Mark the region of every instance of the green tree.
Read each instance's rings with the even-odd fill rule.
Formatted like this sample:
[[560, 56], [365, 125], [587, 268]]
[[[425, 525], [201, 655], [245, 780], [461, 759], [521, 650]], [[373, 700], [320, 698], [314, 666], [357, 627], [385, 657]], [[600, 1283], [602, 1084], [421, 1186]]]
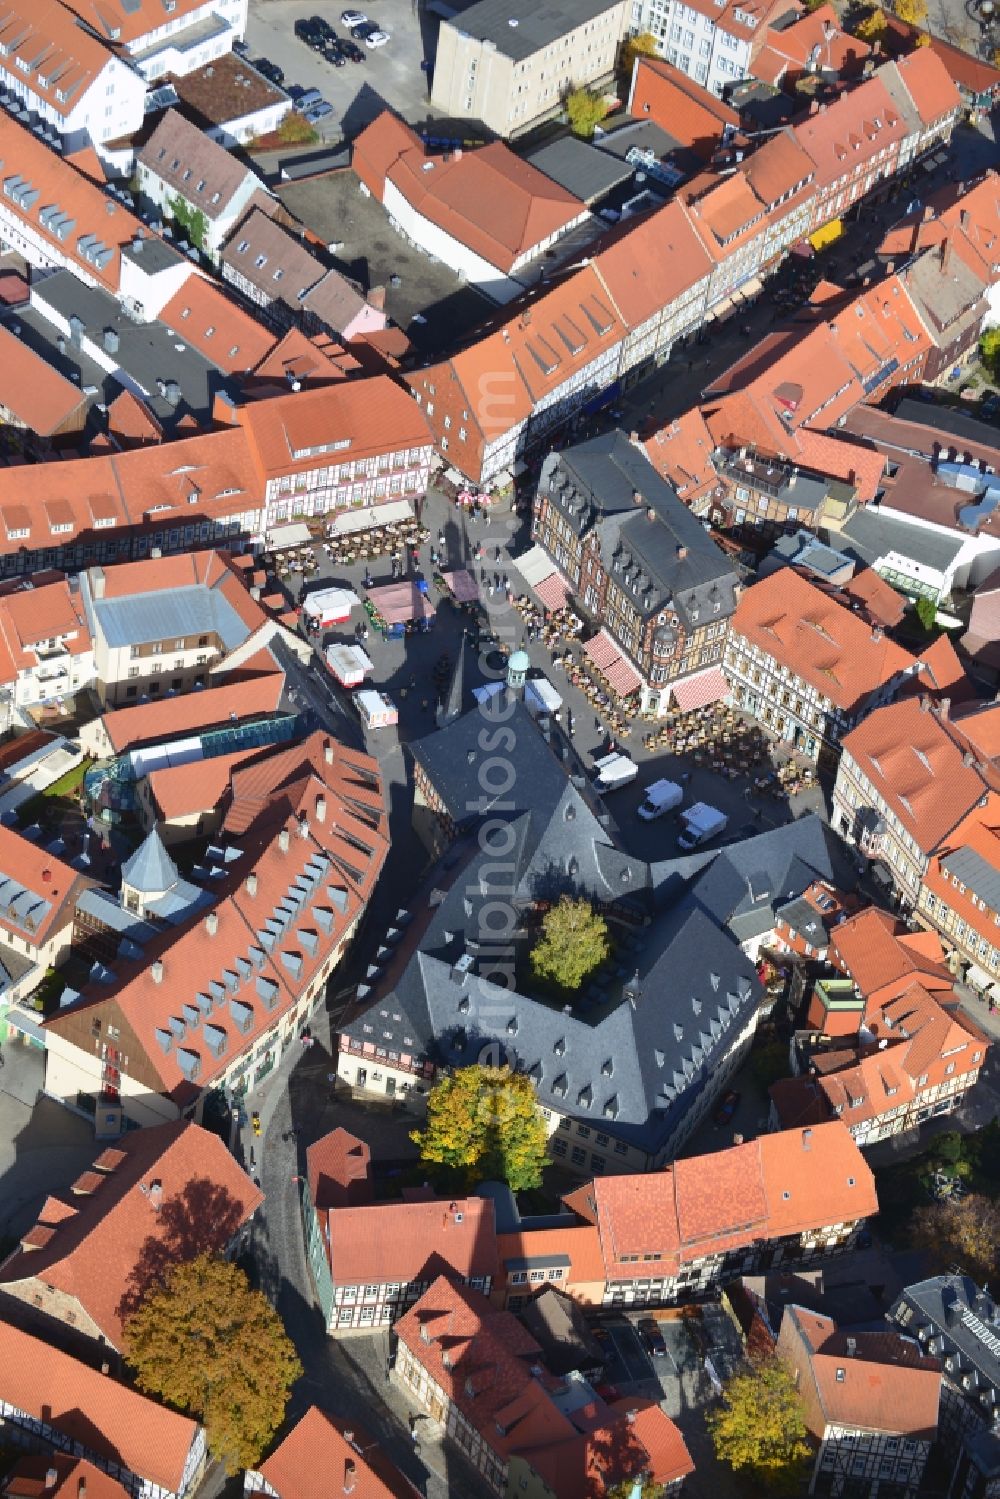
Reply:
[[605, 1499], [664, 1499], [667, 1494], [666, 1486], [652, 1477], [645, 1476], [640, 1479], [637, 1489], [637, 1478], [625, 1478], [605, 1491]]
[[924, 630], [928, 632], [933, 628], [936, 617], [936, 606], [930, 598], [920, 597], [915, 604], [915, 612], [920, 623]]
[[946, 1271], [955, 1263], [960, 1264], [965, 1272], [981, 1283], [993, 1279], [998, 1263], [997, 1247], [1000, 1243], [1000, 1204], [976, 1193], [970, 1193], [960, 1198], [948, 1198], [922, 1206], [913, 1214], [910, 1225], [910, 1243], [929, 1255], [937, 1271]]
[[526, 1075], [512, 1073], [509, 1068], [477, 1065], [459, 1070], [438, 1082], [429, 1094], [425, 1127], [412, 1132], [411, 1138], [418, 1144], [422, 1161], [445, 1168], [466, 1187], [487, 1179], [503, 1179], [515, 1192], [539, 1187], [546, 1158], [547, 1131], [532, 1082]]
[[292, 110], [282, 119], [277, 128], [276, 135], [283, 144], [311, 144], [319, 139], [318, 133], [301, 114]]
[[981, 361], [988, 371], [995, 377], [1000, 370], [1000, 327], [990, 327], [983, 332], [979, 341], [979, 350]]
[[656, 37], [647, 31], [632, 36], [626, 39], [622, 47], [620, 69], [626, 84], [630, 82], [636, 59], [641, 56], [658, 56], [659, 49]]
[[887, 28], [887, 22], [883, 11], [876, 6], [868, 12], [855, 27], [855, 34], [861, 39], [869, 43], [875, 42]]
[[277, 1313], [262, 1293], [252, 1289], [242, 1269], [207, 1253], [171, 1267], [124, 1325], [124, 1352], [142, 1390], [203, 1421], [210, 1451], [230, 1472], [256, 1467], [283, 1421], [290, 1392], [302, 1369]]
[[192, 245], [199, 250], [203, 249], [207, 230], [207, 220], [202, 210], [189, 205], [178, 195], [167, 202], [171, 215], [185, 232]]
[[570, 126], [573, 133], [581, 138], [588, 139], [592, 138], [596, 125], [607, 115], [608, 107], [602, 96], [583, 87], [571, 91], [566, 98], [565, 105]]
[[607, 959], [611, 950], [606, 921], [594, 911], [589, 901], [564, 896], [543, 916], [541, 935], [530, 953], [530, 963], [534, 977], [563, 991], [577, 991], [585, 979]]
[[731, 1379], [724, 1388], [721, 1406], [708, 1415], [708, 1423], [716, 1457], [736, 1471], [746, 1473], [761, 1493], [776, 1494], [798, 1490], [810, 1455], [803, 1405], [790, 1370], [774, 1357]]
[[895, 0], [895, 14], [905, 23], [916, 26], [922, 26], [926, 20], [928, 12], [927, 0]]

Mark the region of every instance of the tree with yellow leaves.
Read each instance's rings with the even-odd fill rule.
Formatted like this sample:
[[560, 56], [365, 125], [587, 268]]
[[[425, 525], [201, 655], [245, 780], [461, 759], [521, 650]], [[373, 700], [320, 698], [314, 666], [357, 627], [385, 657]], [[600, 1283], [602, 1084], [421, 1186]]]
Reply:
[[800, 1487], [810, 1455], [803, 1403], [789, 1369], [775, 1357], [761, 1362], [748, 1372], [736, 1374], [724, 1387], [721, 1406], [707, 1416], [716, 1458], [736, 1471], [745, 1473], [761, 1494], [795, 1493]]
[[464, 1188], [492, 1178], [504, 1181], [516, 1192], [540, 1186], [546, 1158], [547, 1129], [539, 1107], [533, 1083], [526, 1075], [512, 1072], [509, 1068], [478, 1065], [460, 1069], [437, 1083], [428, 1097], [426, 1124], [411, 1134], [424, 1162], [445, 1168]]
[[927, 0], [895, 0], [894, 9], [898, 18], [908, 24], [916, 26], [922, 26], [926, 20], [928, 12]]
[[631, 81], [635, 62], [638, 57], [645, 56], [656, 57], [659, 50], [657, 39], [652, 33], [645, 31], [627, 38], [622, 47], [620, 62], [620, 71], [626, 85]]
[[124, 1325], [124, 1351], [140, 1389], [199, 1419], [205, 1425], [209, 1450], [231, 1472], [256, 1467], [283, 1422], [291, 1389], [303, 1370], [276, 1312], [262, 1292], [252, 1289], [244, 1272], [235, 1265], [207, 1253], [169, 1268], [159, 1284], [146, 1297]]
[[607, 923], [593, 908], [589, 900], [564, 895], [542, 918], [541, 935], [530, 954], [530, 963], [534, 976], [545, 984], [566, 994], [572, 994], [609, 957], [611, 948]]
[[861, 39], [869, 43], [873, 42], [881, 36], [887, 28], [886, 18], [881, 8], [875, 7], [867, 13], [861, 21], [855, 26], [855, 34]]

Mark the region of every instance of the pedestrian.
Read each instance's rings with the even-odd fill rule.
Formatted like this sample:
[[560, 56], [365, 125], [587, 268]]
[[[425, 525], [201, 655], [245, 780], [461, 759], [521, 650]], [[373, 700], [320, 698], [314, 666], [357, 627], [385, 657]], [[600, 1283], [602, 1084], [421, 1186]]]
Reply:
[[495, 554], [494, 558], [495, 562], [499, 563], [501, 550], [499, 545], [495, 547]]
[[501, 583], [500, 575], [498, 572], [494, 574], [493, 587], [494, 591], [498, 591], [500, 587]]
[[508, 575], [504, 572], [503, 577], [503, 588], [508, 595], [511, 593], [511, 589]]
[[438, 532], [438, 545], [443, 549], [446, 544], [446, 538], [443, 529]]
[[595, 715], [594, 722], [595, 731], [600, 732], [602, 728], [601, 721], [599, 717]]

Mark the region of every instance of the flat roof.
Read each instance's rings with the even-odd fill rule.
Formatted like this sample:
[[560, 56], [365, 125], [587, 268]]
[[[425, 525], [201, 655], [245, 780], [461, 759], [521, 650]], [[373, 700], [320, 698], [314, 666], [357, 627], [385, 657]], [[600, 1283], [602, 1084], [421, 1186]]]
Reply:
[[246, 60], [233, 53], [228, 53], [183, 76], [170, 75], [169, 80], [182, 103], [203, 120], [214, 125], [221, 125], [287, 101], [287, 94], [269, 82]]
[[[335, 268], [367, 290], [379, 285], [385, 288], [385, 310], [393, 322], [404, 330], [417, 348], [439, 355], [496, 312], [496, 305], [443, 264], [424, 255], [395, 231], [382, 205], [361, 193], [359, 179], [352, 169], [303, 180], [283, 182], [276, 189], [280, 202], [325, 244], [338, 247], [330, 252]], [[413, 322], [417, 314], [426, 321]]]
[[[36, 287], [36, 296], [67, 320], [76, 317], [83, 322], [87, 337], [100, 346], [109, 332], [119, 341], [112, 357], [131, 382], [163, 427], [169, 430], [190, 413], [201, 428], [210, 424], [215, 393], [226, 386], [227, 376], [188, 343], [158, 322], [139, 324], [126, 316], [114, 298], [101, 289], [88, 287], [69, 271], [56, 271]], [[15, 309], [7, 320], [21, 325], [21, 338], [61, 373], [82, 387], [96, 386], [95, 402], [110, 403], [127, 384], [105, 370], [62, 335], [37, 306]], [[180, 388], [180, 400], [175, 406], [159, 391], [159, 382], [174, 382]]]
[[623, 184], [631, 181], [635, 168], [617, 160], [591, 143], [572, 136], [564, 136], [526, 154], [525, 158], [530, 164], [585, 203], [593, 203]]
[[461, 10], [447, 23], [468, 36], [493, 44], [497, 51], [516, 61], [525, 59], [613, 7], [618, 0], [476, 0], [472, 4]]

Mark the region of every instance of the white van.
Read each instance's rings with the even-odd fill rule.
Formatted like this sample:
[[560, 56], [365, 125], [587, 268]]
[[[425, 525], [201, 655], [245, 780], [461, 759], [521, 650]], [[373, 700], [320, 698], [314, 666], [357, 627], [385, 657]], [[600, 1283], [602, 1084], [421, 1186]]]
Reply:
[[648, 787], [643, 801], [637, 810], [639, 818], [646, 821], [655, 820], [669, 811], [678, 807], [683, 799], [683, 789], [679, 784], [666, 779], [659, 779]]
[[595, 763], [595, 782], [599, 791], [608, 792], [619, 789], [634, 780], [638, 774], [638, 765], [623, 754], [616, 752], [598, 759]]

